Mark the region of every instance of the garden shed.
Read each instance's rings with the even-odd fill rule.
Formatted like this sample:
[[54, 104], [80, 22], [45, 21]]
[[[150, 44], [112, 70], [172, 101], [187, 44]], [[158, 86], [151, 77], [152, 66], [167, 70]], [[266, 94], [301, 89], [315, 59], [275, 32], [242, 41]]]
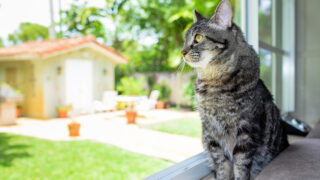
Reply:
[[56, 117], [56, 108], [60, 106], [72, 105], [73, 108], [83, 112], [89, 111], [93, 101], [102, 99], [103, 92], [107, 90], [114, 90], [114, 69], [117, 64], [125, 63], [129, 60], [113, 49], [97, 42], [92, 35], [80, 37], [42, 41], [28, 42], [18, 45], [5, 48], [0, 48], [0, 83], [4, 82], [16, 89], [20, 90], [24, 96], [24, 100], [21, 105], [25, 116], [39, 118], [49, 118]]

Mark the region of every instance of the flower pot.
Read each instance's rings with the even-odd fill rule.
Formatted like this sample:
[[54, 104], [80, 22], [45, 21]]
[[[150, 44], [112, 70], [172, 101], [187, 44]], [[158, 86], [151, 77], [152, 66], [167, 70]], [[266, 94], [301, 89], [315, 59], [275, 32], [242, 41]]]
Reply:
[[164, 109], [165, 105], [165, 102], [163, 101], [158, 101], [156, 105], [156, 109]]
[[68, 123], [69, 136], [74, 136], [72, 137], [79, 136], [80, 124], [80, 123], [73, 122], [69, 124]]
[[60, 110], [62, 111], [58, 111], [58, 117], [61, 118], [66, 118], [68, 113], [67, 111], [64, 111]]
[[17, 108], [16, 109], [16, 117], [21, 117], [22, 115], [22, 109], [23, 108], [19, 107]]
[[135, 111], [126, 111], [127, 124], [133, 124], [137, 121], [134, 120], [136, 120], [137, 112]]

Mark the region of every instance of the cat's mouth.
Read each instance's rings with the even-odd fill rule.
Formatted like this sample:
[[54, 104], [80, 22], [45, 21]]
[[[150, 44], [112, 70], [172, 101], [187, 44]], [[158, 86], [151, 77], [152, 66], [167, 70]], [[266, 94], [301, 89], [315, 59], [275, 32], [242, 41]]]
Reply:
[[201, 61], [200, 60], [200, 54], [198, 53], [189, 53], [184, 56], [184, 61], [188, 63], [189, 62], [193, 62], [193, 63]]
[[219, 48], [215, 48], [214, 50], [205, 50], [200, 53], [189, 53], [184, 56], [184, 61], [189, 65], [192, 67], [196, 68], [199, 67], [204, 67], [208, 65], [214, 61], [216, 57], [219, 53], [220, 52], [216, 50]]

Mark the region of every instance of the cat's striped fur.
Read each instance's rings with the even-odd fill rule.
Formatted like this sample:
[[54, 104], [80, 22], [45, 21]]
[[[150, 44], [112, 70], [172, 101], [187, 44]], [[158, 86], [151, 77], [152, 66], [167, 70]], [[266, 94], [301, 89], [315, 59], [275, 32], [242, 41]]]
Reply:
[[[227, 179], [248, 180], [255, 177], [278, 153], [288, 146], [287, 136], [281, 125], [279, 110], [273, 102], [272, 96], [263, 83], [259, 78], [259, 59], [253, 48], [246, 43], [240, 28], [231, 22], [231, 8], [230, 4], [227, 0], [223, 0], [219, 5], [214, 16], [208, 20], [195, 11], [195, 18], [196, 22], [190, 27], [186, 34], [186, 39], [183, 51], [185, 61], [196, 69], [198, 76], [195, 86], [195, 96], [197, 101], [197, 105], [202, 121], [202, 129], [203, 133], [202, 138], [204, 149], [208, 156], [209, 165], [213, 168], [216, 179], [223, 180]], [[203, 35], [203, 39], [200, 43], [193, 40], [197, 34]]]

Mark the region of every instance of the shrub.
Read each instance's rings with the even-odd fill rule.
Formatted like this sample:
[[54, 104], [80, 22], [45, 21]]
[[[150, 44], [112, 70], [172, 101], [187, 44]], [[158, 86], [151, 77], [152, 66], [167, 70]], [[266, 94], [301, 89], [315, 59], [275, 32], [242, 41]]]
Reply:
[[136, 96], [142, 95], [146, 95], [147, 93], [148, 92], [143, 89], [143, 83], [144, 81], [142, 77], [141, 78], [127, 77], [123, 77], [122, 79], [121, 77], [120, 83], [117, 87], [116, 89], [123, 95]]
[[194, 86], [196, 78], [195, 76], [191, 76], [190, 78], [190, 82], [187, 83], [183, 88], [183, 95], [184, 95], [188, 98], [189, 102], [188, 104], [191, 108], [193, 110], [197, 109], [196, 108], [196, 104], [194, 96]]
[[159, 100], [167, 102], [168, 100], [169, 102], [169, 98], [171, 93], [171, 89], [168, 84], [164, 83], [166, 82], [162, 82], [159, 84], [155, 84], [152, 89], [154, 90], [158, 90], [160, 92], [159, 99]]

